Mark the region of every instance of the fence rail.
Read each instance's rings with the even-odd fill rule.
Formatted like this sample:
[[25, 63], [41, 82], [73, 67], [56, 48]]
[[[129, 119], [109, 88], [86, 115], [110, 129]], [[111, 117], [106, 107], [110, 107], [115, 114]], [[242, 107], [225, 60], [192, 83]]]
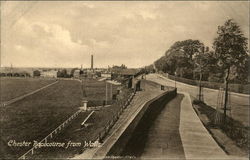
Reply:
[[131, 102], [136, 93], [136, 90], [134, 90], [134, 91], [129, 97], [126, 102], [122, 105], [119, 111], [113, 115], [113, 118], [109, 121], [108, 122], [101, 132], [99, 133], [96, 141], [100, 141], [99, 142], [103, 141], [103, 140], [106, 136], [110, 130], [119, 118], [120, 117], [122, 113], [127, 107]]
[[[119, 118], [122, 113], [127, 107], [131, 102], [136, 93], [136, 91], [135, 89], [126, 101], [121, 107], [119, 111], [113, 115], [113, 117], [106, 125], [100, 133], [98, 134], [97, 141], [99, 141], [99, 142], [103, 140], [109, 131], [115, 123]], [[24, 154], [20, 157], [17, 159], [27, 159], [25, 158], [29, 155], [33, 155], [35, 150], [40, 143], [47, 143], [48, 139], [52, 139], [55, 134], [59, 133], [59, 131], [63, 129], [70, 121], [79, 115], [82, 111], [83, 110], [79, 110], [76, 112], [60, 125], [44, 138], [38, 143], [29, 150]], [[85, 120], [91, 116], [94, 112], [93, 110], [89, 115], [84, 121], [85, 122], [86, 122]]]
[[59, 133], [59, 131], [63, 129], [69, 122], [79, 115], [80, 112], [81, 114], [82, 110], [79, 110], [72, 115], [65, 121], [55, 129], [49, 134], [38, 143], [29, 150], [24, 154], [20, 157], [17, 159], [26, 159], [27, 155], [31, 154], [32, 156], [34, 153], [34, 152], [38, 145], [44, 142], [45, 143], [47, 143], [47, 141], [50, 137], [51, 140], [55, 134]]
[[[249, 94], [249, 92], [250, 84], [237, 84], [229, 83], [229, 85], [230, 91], [238, 93]], [[176, 77], [172, 75], [162, 74], [164, 76], [172, 80], [174, 80], [184, 83], [196, 86], [199, 84], [199, 81], [197, 80], [188, 79], [180, 77]], [[220, 87], [224, 88], [225, 86], [225, 84], [223, 83], [214, 82], [206, 81], [201, 81], [201, 85], [204, 87], [210, 88], [213, 89], [219, 89]]]
[[54, 82], [40, 88], [35, 90], [28, 93], [15, 98], [8, 101], [6, 101], [2, 103], [1, 104], [0, 106], [4, 107], [11, 104], [23, 99], [26, 97], [36, 93], [40, 91], [53, 85], [59, 82], [57, 81]]

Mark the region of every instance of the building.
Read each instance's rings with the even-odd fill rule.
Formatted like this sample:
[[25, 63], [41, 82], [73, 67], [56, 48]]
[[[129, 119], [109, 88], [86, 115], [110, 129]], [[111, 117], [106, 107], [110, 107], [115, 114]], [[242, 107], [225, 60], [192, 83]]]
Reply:
[[101, 77], [106, 78], [111, 78], [111, 73], [101, 73]]
[[48, 70], [44, 71], [41, 71], [40, 73], [40, 77], [46, 77], [53, 78], [57, 78], [57, 72], [59, 71], [53, 70]]
[[76, 69], [73, 74], [74, 79], [75, 78], [79, 78], [80, 77], [80, 73], [81, 73], [80, 69]]
[[128, 78], [133, 76], [137, 76], [135, 75], [140, 71], [137, 69], [111, 69], [112, 79], [117, 77]]

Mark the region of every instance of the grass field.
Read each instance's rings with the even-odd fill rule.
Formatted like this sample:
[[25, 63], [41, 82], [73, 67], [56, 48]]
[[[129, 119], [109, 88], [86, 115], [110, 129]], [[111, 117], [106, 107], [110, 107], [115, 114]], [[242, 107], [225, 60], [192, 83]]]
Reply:
[[[103, 101], [105, 101], [106, 90], [106, 86], [105, 81], [100, 81], [88, 79], [86, 79], [82, 82], [84, 82], [85, 89], [87, 97], [89, 107], [90, 106], [98, 106], [103, 105]], [[108, 99], [108, 100], [110, 104], [111, 96], [111, 86], [112, 85], [108, 84], [108, 93], [107, 91]], [[113, 85], [112, 86], [112, 94], [115, 94], [117, 91], [117, 86]]]
[[23, 95], [33, 91], [49, 84], [55, 81], [56, 80], [48, 79], [29, 78], [0, 78], [0, 101], [2, 102], [7, 101], [12, 99]]
[[[54, 138], [49, 141], [50, 142], [62, 142], [67, 144], [69, 141], [74, 142], [80, 143], [83, 145], [79, 147], [70, 147], [66, 149], [64, 148], [52, 147], [54, 148], [43, 148], [35, 151], [35, 152], [34, 156], [30, 157], [33, 159], [38, 158], [68, 158], [72, 157], [76, 154], [78, 154], [82, 152], [85, 141], [87, 142], [96, 140], [100, 132], [104, 129], [106, 125], [121, 108], [120, 109], [121, 106], [117, 104], [119, 103], [115, 103], [108, 107], [104, 107], [99, 110], [95, 111], [94, 113], [87, 122], [87, 123], [91, 123], [92, 125], [86, 128], [79, 130], [81, 124], [90, 112], [86, 112], [80, 113], [80, 114], [77, 118], [73, 120], [71, 124], [68, 126], [59, 134]], [[131, 93], [132, 91], [128, 89], [124, 89], [120, 96], [124, 97], [123, 98], [123, 99], [118, 102], [124, 104], [126, 100]]]
[[[30, 147], [8, 147], [7, 144], [9, 140], [15, 140], [19, 142], [22, 141], [33, 142], [33, 140], [39, 141], [46, 136], [59, 125], [64, 121], [71, 115], [78, 110], [82, 96], [81, 88], [81, 84], [79, 81], [67, 80], [60, 80], [59, 83], [49, 87], [8, 106], [8, 107], [1, 108], [0, 112], [1, 140], [0, 158], [8, 157], [11, 158], [17, 158], [26, 152]], [[102, 82], [86, 80], [86, 89], [87, 97], [90, 101], [101, 100], [105, 99], [105, 82]]]

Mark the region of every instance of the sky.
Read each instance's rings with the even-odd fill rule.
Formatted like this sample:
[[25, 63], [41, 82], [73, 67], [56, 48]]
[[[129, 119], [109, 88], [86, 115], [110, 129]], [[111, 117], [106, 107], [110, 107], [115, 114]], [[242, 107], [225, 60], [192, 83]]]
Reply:
[[77, 1], [77, 2], [65, 1], [1, 1], [1, 66], [10, 66], [11, 64], [15, 67], [79, 67], [82, 65], [89, 68], [91, 54], [94, 54], [94, 67], [105, 67], [124, 64], [131, 68], [142, 67], [151, 64], [157, 59], [164, 55], [165, 52], [174, 42], [189, 39], [196, 39], [211, 47], [219, 25], [223, 25], [227, 19], [232, 19], [239, 24], [245, 36], [249, 39], [249, 1], [238, 2], [230, 1], [162, 1], [114, 1], [110, 2], [106, 1]]

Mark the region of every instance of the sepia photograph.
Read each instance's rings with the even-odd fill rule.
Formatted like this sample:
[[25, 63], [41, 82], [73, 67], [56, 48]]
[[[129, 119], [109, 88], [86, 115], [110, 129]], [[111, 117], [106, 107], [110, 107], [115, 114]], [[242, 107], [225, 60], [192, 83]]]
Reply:
[[33, 159], [112, 160], [205, 160], [249, 160], [250, 115], [249, 100], [250, 81], [249, 24], [250, 2], [246, 0], [240, 1], [218, 1], [214, 0], [184, 1], [137, 1], [133, 0], [125, 1], [88, 0], [70, 1], [57, 0], [45, 1], [34, 1], [0, 0], [0, 7], [0, 156], [0, 160]]

